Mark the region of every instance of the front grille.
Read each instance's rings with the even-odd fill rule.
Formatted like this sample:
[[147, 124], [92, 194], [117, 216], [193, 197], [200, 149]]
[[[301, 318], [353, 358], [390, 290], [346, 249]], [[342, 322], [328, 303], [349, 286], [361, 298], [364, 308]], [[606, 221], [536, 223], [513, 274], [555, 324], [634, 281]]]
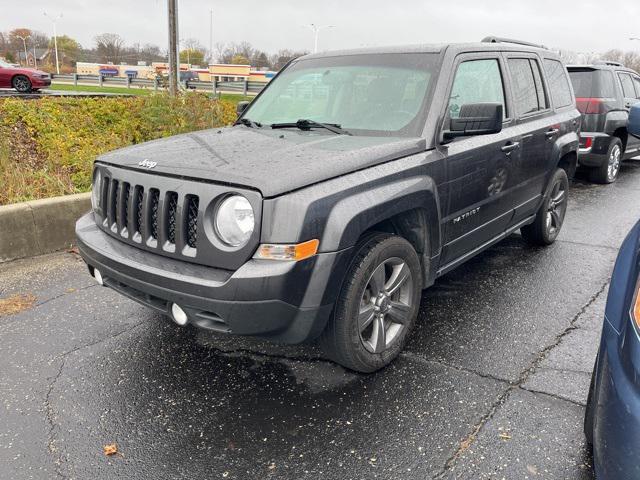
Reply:
[[197, 248], [199, 203], [199, 197], [191, 194], [181, 195], [173, 190], [162, 194], [156, 187], [145, 190], [144, 186], [105, 177], [103, 181], [99, 207], [102, 211], [103, 225], [106, 229], [125, 238], [152, 248], [161, 248], [168, 252], [176, 252], [193, 257]]
[[199, 205], [199, 200], [197, 196], [189, 195], [187, 198], [187, 219], [186, 223], [187, 241], [187, 245], [192, 248], [196, 248], [197, 240], [198, 213]]
[[171, 244], [175, 244], [176, 236], [176, 223], [177, 205], [178, 197], [177, 193], [173, 192], [169, 192], [167, 196], [167, 206], [166, 210], [167, 214], [167, 236], [168, 240]]

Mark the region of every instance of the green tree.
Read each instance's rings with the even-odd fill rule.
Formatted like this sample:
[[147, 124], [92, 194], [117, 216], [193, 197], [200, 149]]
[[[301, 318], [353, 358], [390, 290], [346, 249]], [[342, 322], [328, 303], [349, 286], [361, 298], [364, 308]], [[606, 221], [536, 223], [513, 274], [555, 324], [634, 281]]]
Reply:
[[194, 48], [188, 48], [180, 51], [180, 63], [187, 63], [195, 65], [205, 65], [205, 51], [200, 49]]
[[250, 63], [249, 59], [245, 56], [241, 54], [235, 54], [231, 59], [231, 64], [242, 65], [247, 65]]
[[[75, 63], [78, 59], [81, 50], [81, 46], [79, 42], [72, 38], [66, 35], [62, 35], [57, 37], [58, 54], [62, 63]], [[54, 42], [53, 37], [49, 44], [49, 48], [52, 49], [54, 48]]]

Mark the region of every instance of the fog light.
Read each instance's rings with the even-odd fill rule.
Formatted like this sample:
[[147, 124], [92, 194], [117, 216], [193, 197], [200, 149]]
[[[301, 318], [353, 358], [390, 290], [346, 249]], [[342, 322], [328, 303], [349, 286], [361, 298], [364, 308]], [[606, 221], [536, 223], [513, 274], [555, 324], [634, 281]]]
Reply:
[[174, 303], [171, 308], [171, 312], [174, 320], [177, 324], [182, 326], [186, 324], [188, 320], [187, 314], [185, 312], [180, 306]]
[[103, 278], [101, 273], [98, 269], [94, 269], [94, 277], [98, 284], [100, 285], [104, 285], [104, 283]]

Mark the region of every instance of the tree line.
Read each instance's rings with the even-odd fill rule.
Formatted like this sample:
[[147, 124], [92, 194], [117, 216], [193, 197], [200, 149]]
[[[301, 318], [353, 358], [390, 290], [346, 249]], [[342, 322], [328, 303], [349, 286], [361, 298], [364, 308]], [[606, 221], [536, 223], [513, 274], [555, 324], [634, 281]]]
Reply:
[[[86, 47], [67, 35], [57, 36], [58, 55], [62, 72], [73, 72], [77, 62], [87, 62], [119, 64], [123, 63], [134, 64], [138, 63], [167, 62], [167, 50], [151, 43], [136, 43], [128, 45], [120, 35], [115, 33], [101, 33], [94, 37], [92, 46]], [[216, 43], [211, 53], [197, 39], [185, 39], [180, 41], [180, 62], [205, 67], [210, 63], [247, 64], [259, 69], [268, 70], [279, 70], [291, 60], [309, 52], [282, 49], [275, 53], [269, 53], [254, 47], [248, 42], [230, 43]], [[37, 64], [41, 68], [52, 70], [55, 66], [54, 39], [44, 33], [26, 28], [19, 28], [6, 32], [0, 32], [0, 56], [13, 63], [25, 63], [24, 53], [25, 45], [29, 55], [36, 49], [37, 56], [44, 52], [48, 52], [43, 63]]]

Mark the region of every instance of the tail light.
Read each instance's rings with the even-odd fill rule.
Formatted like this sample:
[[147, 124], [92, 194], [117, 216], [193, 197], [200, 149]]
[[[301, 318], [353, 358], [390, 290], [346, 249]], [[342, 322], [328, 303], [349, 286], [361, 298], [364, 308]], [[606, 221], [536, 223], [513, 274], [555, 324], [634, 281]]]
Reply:
[[593, 145], [593, 137], [587, 137], [581, 137], [580, 140], [580, 145], [579, 145], [581, 149], [590, 149]]
[[576, 105], [578, 110], [583, 114], [598, 114], [605, 113], [606, 111], [604, 99], [600, 98], [576, 98]]

